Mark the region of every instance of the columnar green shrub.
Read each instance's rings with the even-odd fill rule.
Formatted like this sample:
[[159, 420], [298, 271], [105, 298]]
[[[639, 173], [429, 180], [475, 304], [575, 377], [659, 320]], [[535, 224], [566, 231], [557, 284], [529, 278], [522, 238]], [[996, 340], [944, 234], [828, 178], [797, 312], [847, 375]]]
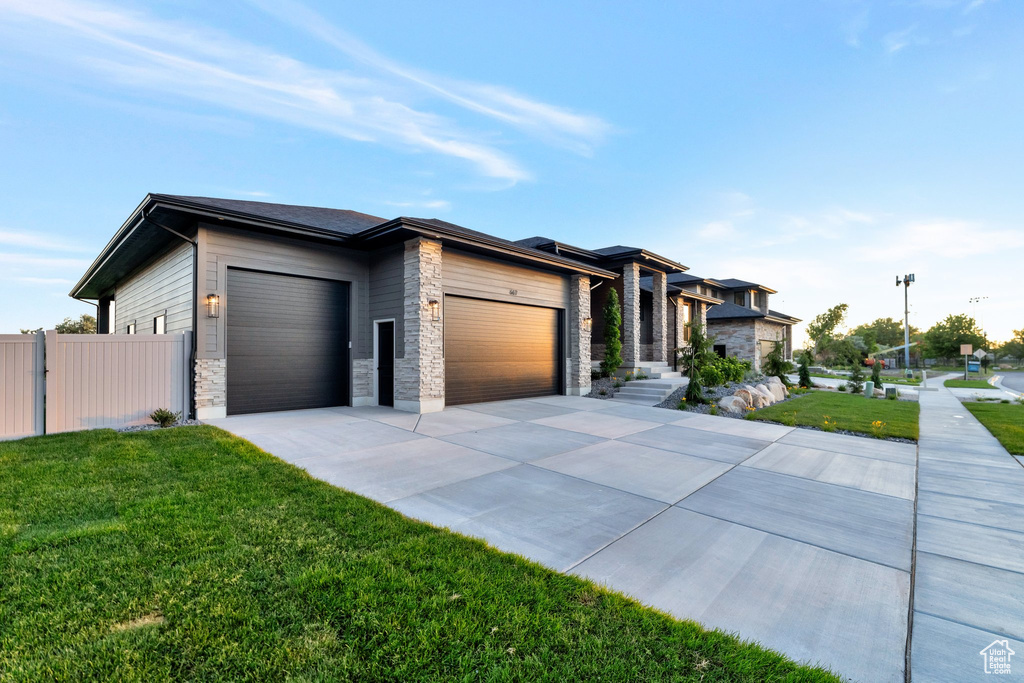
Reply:
[[850, 389], [851, 393], [857, 394], [862, 392], [863, 388], [864, 376], [863, 370], [861, 364], [859, 363], [854, 363], [851, 369], [851, 374], [849, 378]]
[[703, 325], [698, 320], [686, 324], [689, 329], [689, 345], [680, 350], [683, 368], [688, 380], [685, 399], [691, 404], [698, 404], [704, 401], [702, 386], [702, 373], [705, 367], [713, 361], [713, 338], [709, 338]]
[[799, 386], [805, 388], [810, 388], [812, 385], [809, 368], [809, 353], [806, 351], [800, 355], [799, 366]]
[[622, 365], [623, 361], [621, 354], [622, 343], [621, 338], [621, 311], [617, 291], [610, 287], [603, 313], [604, 327], [605, 356], [601, 363], [602, 372], [609, 376], [613, 374]]
[[881, 367], [882, 363], [876, 358], [872, 367], [871, 378], [874, 383], [876, 388], [881, 388], [882, 381], [881, 378]]

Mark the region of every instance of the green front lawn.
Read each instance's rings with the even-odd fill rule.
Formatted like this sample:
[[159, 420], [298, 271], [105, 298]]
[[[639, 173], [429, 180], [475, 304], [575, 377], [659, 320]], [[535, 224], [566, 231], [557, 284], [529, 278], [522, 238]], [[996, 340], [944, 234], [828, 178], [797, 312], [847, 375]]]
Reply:
[[909, 401], [893, 401], [877, 398], [868, 398], [863, 395], [839, 393], [824, 391], [813, 391], [795, 399], [763, 408], [748, 414], [747, 419], [777, 422], [782, 424], [812, 426], [821, 428], [825, 426], [826, 416], [835, 429], [847, 430], [872, 436], [876, 434], [871, 423], [879, 421], [885, 425], [877, 428], [878, 435], [884, 437], [899, 437], [917, 440], [918, 436], [919, 403]]
[[[914, 386], [920, 385], [920, 380], [911, 378], [899, 377], [889, 377], [882, 375], [882, 383], [896, 384]], [[814, 373], [809, 374], [813, 378], [849, 380], [849, 375]], [[865, 380], [871, 380], [870, 368], [865, 368], [864, 371]]]
[[1017, 455], [1024, 455], [1024, 405], [1018, 404], [1008, 404], [968, 402], [964, 404], [971, 413], [991, 432], [1010, 453]]
[[965, 380], [949, 379], [944, 382], [945, 386], [949, 388], [960, 388], [983, 389], [990, 389], [995, 388], [987, 382], [982, 380]]
[[673, 619], [584, 581], [490, 549], [483, 543], [416, 522], [360, 496], [334, 488], [212, 426], [119, 435], [109, 429], [0, 443], [0, 680], [431, 680], [535, 680], [834, 681], [833, 677], [727, 635]]

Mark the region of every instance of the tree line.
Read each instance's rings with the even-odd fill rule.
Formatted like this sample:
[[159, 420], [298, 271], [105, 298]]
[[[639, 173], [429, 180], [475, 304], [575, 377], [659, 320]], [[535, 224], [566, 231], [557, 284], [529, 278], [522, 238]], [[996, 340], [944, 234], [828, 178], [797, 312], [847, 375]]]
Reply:
[[[859, 364], [871, 354], [904, 344], [904, 323], [887, 316], [858, 326], [845, 332], [841, 331], [849, 306], [841, 303], [816, 316], [807, 326], [809, 341], [808, 349], [818, 362], [828, 365], [842, 365]], [[965, 314], [951, 314], [925, 331], [910, 325], [910, 340], [918, 344], [911, 348], [911, 359], [931, 358], [940, 361], [955, 361], [961, 358], [960, 350], [961, 344], [971, 344], [974, 350], [982, 349], [992, 353], [997, 360], [1003, 358], [1024, 359], [1024, 328], [1014, 331], [1013, 339], [998, 345], [989, 340], [974, 318]]]

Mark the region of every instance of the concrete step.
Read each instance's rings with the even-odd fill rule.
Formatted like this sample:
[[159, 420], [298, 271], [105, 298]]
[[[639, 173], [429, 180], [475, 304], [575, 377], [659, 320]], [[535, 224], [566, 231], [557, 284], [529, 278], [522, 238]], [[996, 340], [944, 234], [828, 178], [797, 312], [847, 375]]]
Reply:
[[668, 371], [666, 372], [653, 372], [649, 373], [649, 378], [652, 379], [679, 378], [682, 377], [682, 373], [675, 371]]

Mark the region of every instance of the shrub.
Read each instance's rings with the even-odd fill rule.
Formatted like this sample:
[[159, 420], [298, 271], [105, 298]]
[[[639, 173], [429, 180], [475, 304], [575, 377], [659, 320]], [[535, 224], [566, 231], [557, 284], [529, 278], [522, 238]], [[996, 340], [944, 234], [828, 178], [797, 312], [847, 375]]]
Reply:
[[881, 388], [882, 381], [881, 374], [881, 362], [876, 359], [872, 367], [871, 378], [874, 383], [876, 388]]
[[685, 398], [681, 398], [677, 405], [677, 409], [680, 410], [687, 410], [688, 406], [686, 398], [684, 397]]
[[712, 362], [715, 355], [713, 351], [713, 338], [709, 338], [703, 325], [697, 321], [687, 323], [690, 333], [689, 345], [681, 349], [681, 353], [684, 371], [689, 380], [686, 390], [686, 400], [693, 404], [698, 404], [704, 402], [701, 380], [701, 374], [706, 366]]
[[1003, 399], [999, 401], [1003, 404], [1008, 404], [1010, 403], [1009, 399]]
[[831, 419], [829, 415], [823, 415], [823, 423], [822, 427], [824, 431], [829, 432], [834, 432], [837, 426], [837, 422]]
[[883, 438], [885, 434], [886, 423], [880, 420], [876, 420], [871, 423], [871, 429], [872, 435], [876, 438]]
[[723, 380], [718, 383], [731, 382], [742, 382], [745, 374], [751, 367], [750, 361], [741, 361], [735, 357], [721, 357], [714, 353], [709, 360], [709, 365], [717, 369], [722, 374]]
[[599, 393], [599, 395], [603, 396], [607, 395], [607, 390], [605, 389], [600, 389], [598, 393]]
[[622, 381], [616, 380], [613, 385], [614, 388], [618, 389], [622, 387], [623, 385]]
[[709, 387], [719, 386], [725, 382], [725, 376], [721, 370], [714, 364], [708, 364], [700, 372], [701, 381], [704, 386]]
[[634, 377], [635, 380], [644, 380], [648, 379], [648, 377], [645, 373], [641, 372], [638, 372]]
[[898, 400], [899, 395], [899, 391], [895, 391], [891, 393], [886, 392], [886, 399], [889, 400]]
[[173, 412], [167, 409], [160, 408], [154, 411], [149, 417], [162, 428], [166, 428], [171, 426], [181, 420], [181, 412]]
[[775, 342], [772, 349], [763, 361], [762, 368], [766, 376], [774, 376], [779, 378], [785, 386], [790, 387], [791, 383], [786, 375], [793, 370], [792, 363], [786, 360], [783, 353], [783, 349], [784, 341], [780, 340]]
[[863, 391], [864, 375], [862, 367], [859, 363], [854, 363], [851, 369], [851, 373], [849, 380], [851, 393], [857, 394]]
[[601, 363], [601, 371], [610, 377], [622, 364], [621, 349], [622, 345], [620, 328], [621, 324], [621, 314], [618, 296], [615, 288], [609, 288], [603, 314], [605, 326], [604, 330], [605, 356]]
[[716, 405], [711, 405], [709, 412], [710, 415], [717, 416], [719, 413], [718, 406]]
[[799, 386], [805, 388], [810, 388], [812, 384], [809, 369], [809, 354], [805, 352], [801, 354], [799, 364]]
[[837, 390], [841, 392], [846, 392], [848, 387], [846, 383], [842, 383], [837, 386]]

